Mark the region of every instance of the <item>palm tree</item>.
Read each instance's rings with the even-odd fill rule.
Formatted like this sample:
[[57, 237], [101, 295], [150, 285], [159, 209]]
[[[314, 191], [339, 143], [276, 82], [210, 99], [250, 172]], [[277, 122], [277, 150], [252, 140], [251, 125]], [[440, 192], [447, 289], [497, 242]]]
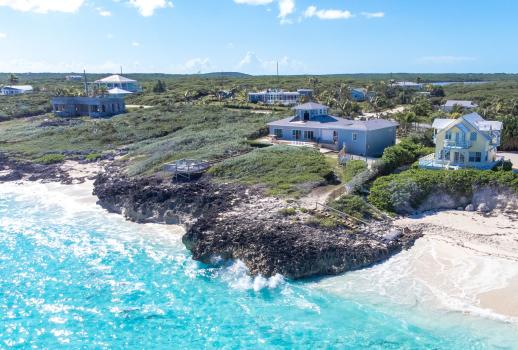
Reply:
[[13, 74], [11, 73], [8, 82], [9, 80], [9, 84], [14, 85], [18, 83], [19, 82], [19, 78]]

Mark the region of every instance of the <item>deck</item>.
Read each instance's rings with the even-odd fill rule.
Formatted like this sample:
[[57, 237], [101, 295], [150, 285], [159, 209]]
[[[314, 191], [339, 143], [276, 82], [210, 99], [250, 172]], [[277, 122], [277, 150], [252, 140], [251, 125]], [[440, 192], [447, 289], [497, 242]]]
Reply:
[[164, 171], [173, 174], [174, 178], [182, 177], [190, 179], [194, 175], [199, 175], [207, 171], [211, 167], [211, 163], [207, 161], [195, 160], [187, 159], [183, 159], [177, 161], [173, 163], [166, 164], [164, 167]]
[[503, 158], [497, 160], [493, 162], [488, 163], [474, 164], [465, 164], [455, 163], [452, 161], [444, 161], [435, 159], [435, 154], [431, 154], [420, 159], [419, 160], [419, 168], [425, 169], [440, 170], [438, 169], [450, 170], [469, 169], [469, 168], [481, 170], [490, 170], [498, 164]]

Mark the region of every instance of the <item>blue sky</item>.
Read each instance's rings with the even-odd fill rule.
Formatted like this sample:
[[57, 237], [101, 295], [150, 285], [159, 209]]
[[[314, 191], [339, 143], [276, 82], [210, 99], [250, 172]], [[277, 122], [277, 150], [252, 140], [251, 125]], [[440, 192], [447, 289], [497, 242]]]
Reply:
[[90, 72], [116, 72], [122, 64], [126, 72], [192, 73], [218, 71], [240, 71], [253, 74], [274, 74], [277, 60], [282, 74], [306, 74], [395, 72], [518, 72], [518, 48], [516, 44], [518, 1], [508, 0], [478, 1], [471, 0], [211, 0], [0, 0], [0, 72], [60, 72], [81, 71], [84, 67]]

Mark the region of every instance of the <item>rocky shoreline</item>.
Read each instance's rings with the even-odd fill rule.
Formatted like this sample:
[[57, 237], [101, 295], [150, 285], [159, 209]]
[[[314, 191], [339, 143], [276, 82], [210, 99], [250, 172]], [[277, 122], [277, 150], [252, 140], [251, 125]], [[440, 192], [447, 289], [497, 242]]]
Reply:
[[340, 227], [331, 229], [309, 224], [305, 219], [310, 214], [300, 214], [296, 216], [285, 216], [280, 213], [286, 206], [285, 200], [264, 196], [262, 189], [232, 184], [216, 184], [206, 177], [194, 182], [180, 184], [157, 178], [129, 179], [111, 172], [106, 172], [96, 177], [94, 194], [99, 198], [99, 204], [108, 210], [123, 215], [126, 219], [142, 223], [183, 224], [187, 229], [182, 241], [192, 253], [194, 259], [211, 265], [219, 260], [242, 260], [253, 274], [268, 277], [277, 274], [293, 279], [324, 275], [333, 275], [370, 266], [383, 261], [404, 249], [410, 248], [421, 233], [416, 231], [393, 229], [385, 224], [355, 229]]
[[[128, 220], [140, 223], [180, 224], [187, 230], [181, 241], [192, 253], [194, 259], [211, 265], [219, 260], [242, 260], [253, 275], [271, 276], [279, 274], [291, 279], [296, 279], [326, 275], [333, 275], [370, 266], [383, 261], [404, 249], [411, 247], [417, 238], [421, 237], [421, 232], [393, 228], [387, 225], [375, 224], [361, 228], [339, 227], [331, 229], [308, 223], [309, 212], [292, 216], [283, 215], [281, 211], [287, 207], [286, 200], [265, 196], [261, 188], [230, 184], [218, 184], [205, 177], [192, 182], [180, 183], [157, 177], [131, 179], [121, 174], [113, 163], [109, 163], [105, 170], [95, 177], [94, 193], [98, 198], [98, 204], [108, 211], [122, 215]], [[77, 183], [77, 177], [71, 176], [64, 166], [23, 164], [4, 157], [0, 159], [1, 182], [22, 180], [51, 182], [56, 181], [68, 184]], [[85, 177], [78, 178], [84, 181]]]

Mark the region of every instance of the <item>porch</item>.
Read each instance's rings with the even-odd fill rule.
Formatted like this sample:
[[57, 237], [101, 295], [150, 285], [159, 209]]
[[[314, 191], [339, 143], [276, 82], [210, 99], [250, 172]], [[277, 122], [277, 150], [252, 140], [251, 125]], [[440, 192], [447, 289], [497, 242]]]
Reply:
[[491, 162], [486, 162], [477, 164], [471, 163], [462, 163], [456, 162], [449, 160], [437, 160], [434, 153], [419, 159], [419, 167], [423, 169], [432, 169], [437, 170], [441, 169], [446, 170], [454, 170], [470, 168], [474, 169], [483, 170], [491, 170], [495, 166], [501, 161], [504, 160], [504, 157], [498, 157], [495, 161]]

